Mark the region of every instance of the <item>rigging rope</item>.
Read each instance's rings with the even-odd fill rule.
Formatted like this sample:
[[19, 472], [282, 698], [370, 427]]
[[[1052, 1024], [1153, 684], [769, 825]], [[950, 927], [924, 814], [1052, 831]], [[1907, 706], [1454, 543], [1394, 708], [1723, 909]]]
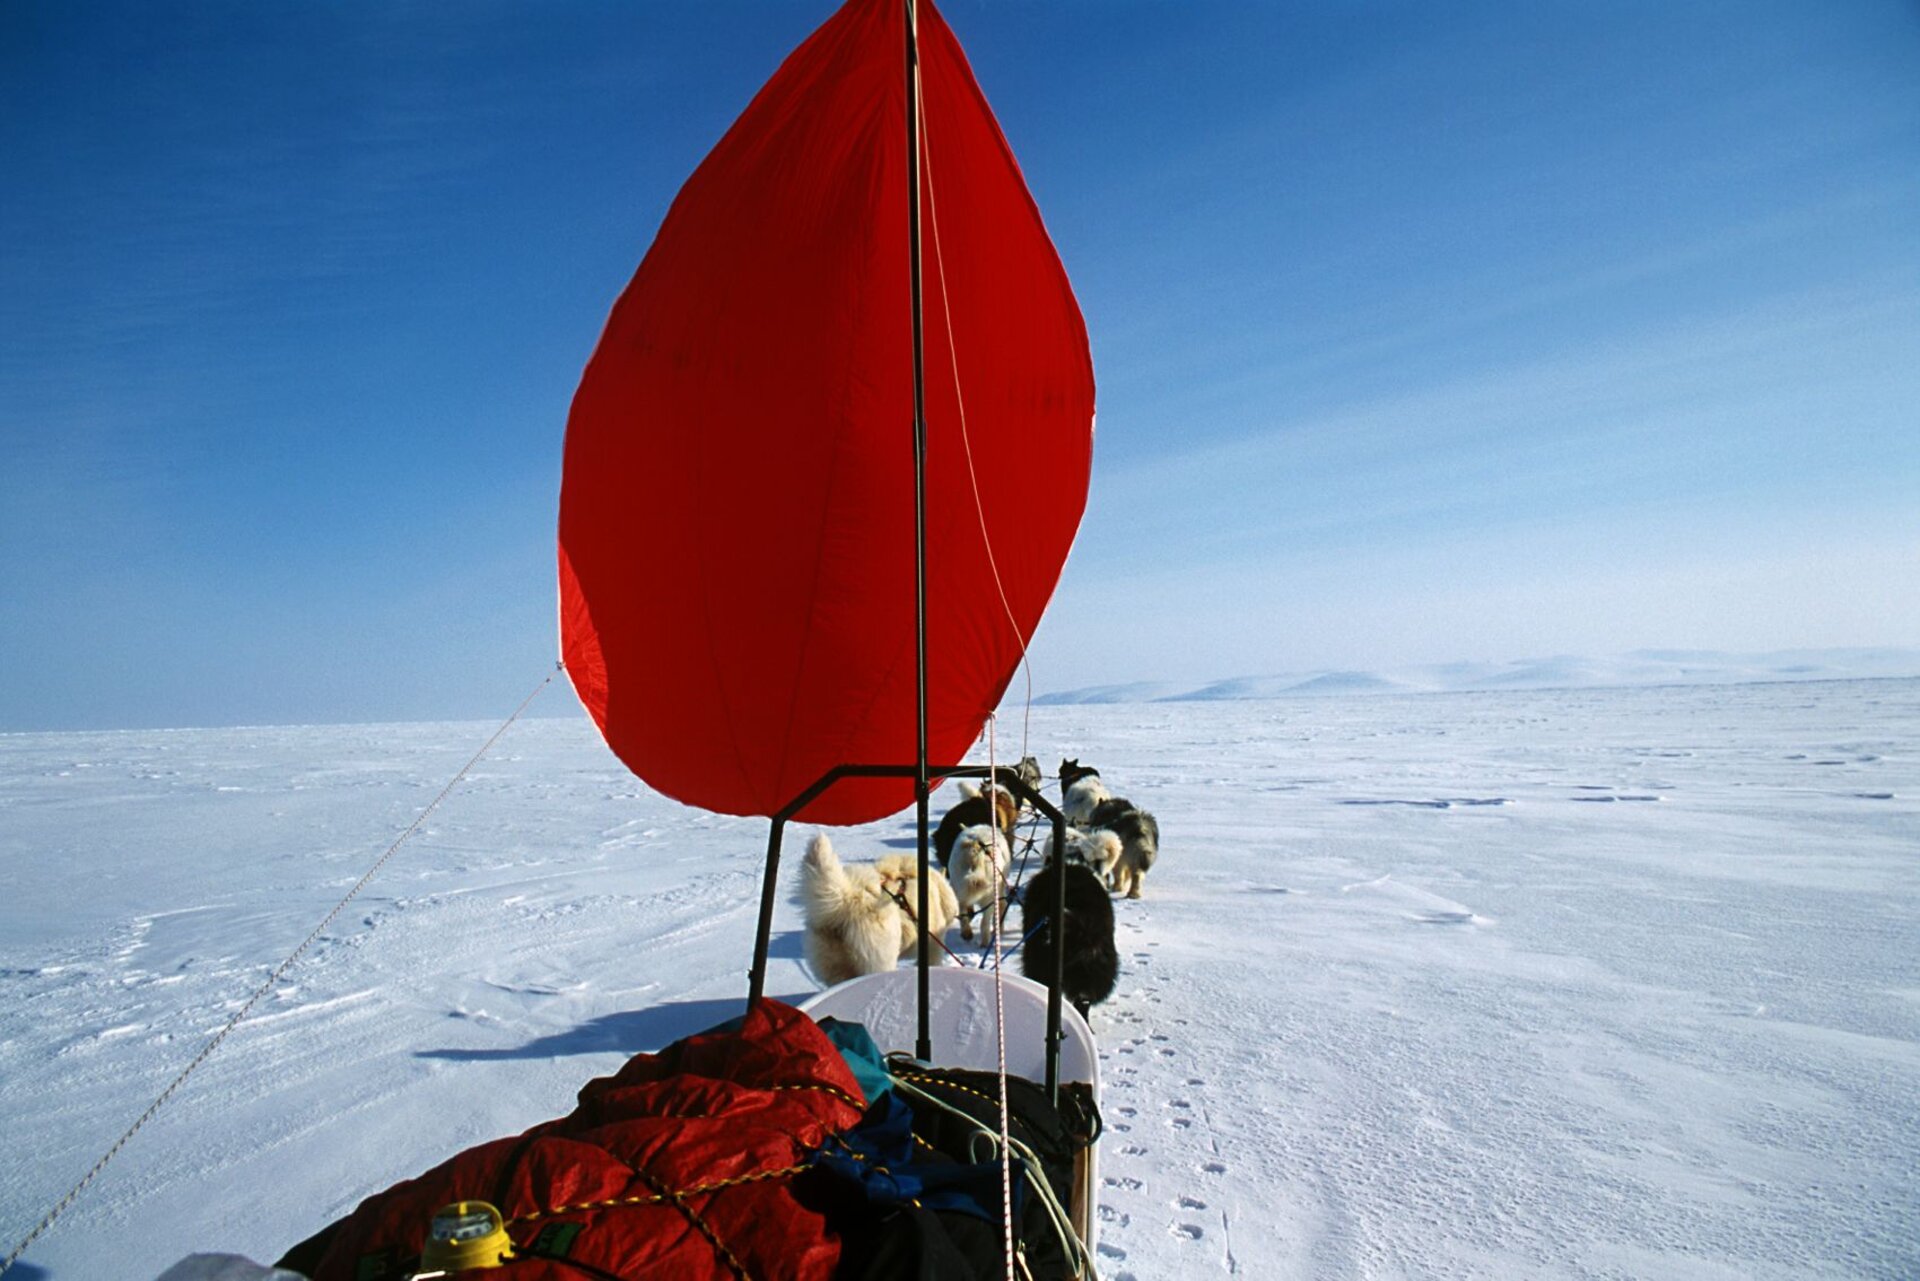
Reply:
[[1027, 640], [1007, 598], [987, 524], [983, 501], [971, 449], [963, 391], [958, 370], [958, 359], [939, 231], [932, 162], [923, 113], [924, 105], [916, 99], [916, 112], [922, 114], [920, 131], [922, 162], [921, 167], [926, 181], [928, 198], [926, 204], [949, 352], [949, 366], [953, 377], [961, 439], [979, 526], [999, 600], [1019, 645], [1025, 684], [1022, 747], [1022, 757], [1030, 755], [1030, 723], [1033, 700], [1033, 675]]
[[[934, 255], [962, 446], [978, 523], [996, 593], [1020, 649], [1025, 688], [1021, 757], [1031, 755], [1030, 733], [1033, 698], [1033, 674], [1028, 642], [1007, 596], [990, 533], [972, 450], [945, 272], [932, 161], [917, 67], [913, 83], [920, 165], [927, 187], [926, 209]], [[1006, 1043], [1001, 890], [1005, 882], [1005, 870], [995, 869], [994, 900], [995, 926], [993, 940], [997, 1066], [1005, 1272], [1006, 1281], [1015, 1281], [1016, 1262], [1025, 1270], [1015, 1251], [1011, 1185], [1011, 1152], [1006, 1057]], [[990, 820], [998, 828], [996, 712], [989, 712], [987, 720], [988, 756], [987, 796]]]
[[558, 663], [524, 700], [336, 905], [251, 995], [245, 1002], [66, 1195], [26, 1235], [0, 1265], [0, 1274], [6, 1273], [37, 1238], [60, 1217], [117, 1154], [212, 1053], [318, 937], [375, 876], [398, 849], [407, 841], [563, 668]]
[[[993, 908], [995, 915], [993, 938], [998, 1096], [998, 1118], [1000, 1126], [1004, 1249], [1007, 1281], [1015, 1281], [1014, 1272], [1015, 1257], [1010, 1164], [1009, 1113], [1006, 1056], [1006, 1036], [1004, 990], [1004, 971], [1002, 966], [1001, 889], [1004, 883], [1004, 872], [998, 868], [996, 859]], [[998, 828], [998, 799], [996, 737], [997, 716], [991, 712], [988, 717], [988, 809], [990, 821]]]

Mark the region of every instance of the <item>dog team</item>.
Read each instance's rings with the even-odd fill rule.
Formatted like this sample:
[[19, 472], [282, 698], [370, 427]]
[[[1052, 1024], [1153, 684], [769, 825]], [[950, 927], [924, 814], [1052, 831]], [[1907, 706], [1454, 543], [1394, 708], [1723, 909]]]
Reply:
[[[1084, 1015], [1112, 994], [1119, 973], [1111, 894], [1140, 899], [1145, 877], [1158, 857], [1159, 829], [1153, 815], [1109, 791], [1097, 770], [1068, 758], [1060, 763], [1061, 810], [1068, 821], [1064, 853], [1048, 838], [1044, 867], [1022, 886], [1012, 882], [1015, 832], [1024, 811], [1010, 790], [961, 784], [962, 799], [943, 816], [933, 834], [927, 898], [928, 933], [943, 949], [946, 932], [958, 922], [962, 940], [980, 939], [982, 947], [992, 947], [1002, 925], [995, 904], [1020, 904], [1018, 932], [1001, 943], [1020, 952], [1022, 973], [1043, 984], [1055, 973], [1056, 949], [1065, 950], [1062, 993]], [[917, 949], [919, 897], [917, 859], [909, 854], [885, 854], [871, 863], [843, 864], [824, 831], [813, 836], [802, 864], [800, 896], [805, 918], [805, 957], [818, 979], [828, 984], [891, 969]], [[1042, 782], [1040, 767], [1029, 755], [1013, 773], [1035, 792]], [[1050, 916], [1063, 877], [1066, 911], [1058, 928]]]

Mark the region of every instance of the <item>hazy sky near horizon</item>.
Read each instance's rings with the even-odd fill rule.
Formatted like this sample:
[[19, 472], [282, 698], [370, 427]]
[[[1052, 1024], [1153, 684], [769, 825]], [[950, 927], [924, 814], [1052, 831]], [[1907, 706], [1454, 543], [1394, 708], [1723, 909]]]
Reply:
[[[1667, 646], [1739, 649], [1920, 643], [1920, 8], [1910, 3], [1430, 4], [953, 1], [943, 6], [1023, 166], [1088, 317], [1100, 394], [1089, 514], [1035, 648], [1036, 688]], [[566, 409], [586, 357], [679, 185], [785, 54], [833, 9], [820, 3], [25, 3], [0, 6], [0, 656], [0, 730], [498, 716], [541, 677], [555, 654], [552, 540]]]

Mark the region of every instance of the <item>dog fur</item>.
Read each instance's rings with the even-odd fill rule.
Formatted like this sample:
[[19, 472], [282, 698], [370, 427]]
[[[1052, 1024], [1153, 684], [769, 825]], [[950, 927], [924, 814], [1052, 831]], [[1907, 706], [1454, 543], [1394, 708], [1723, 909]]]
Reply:
[[[1124, 853], [1121, 836], [1111, 830], [1083, 830], [1069, 827], [1066, 833], [1067, 861], [1088, 867], [1105, 882], [1110, 882], [1114, 868]], [[1049, 836], [1044, 859], [1049, 863], [1053, 862], [1056, 856], [1053, 842]]]
[[962, 939], [973, 939], [973, 916], [984, 909], [985, 919], [982, 928], [982, 944], [990, 947], [999, 930], [999, 915], [994, 909], [997, 897], [1004, 898], [1007, 892], [1006, 879], [1011, 860], [1011, 848], [1004, 834], [989, 824], [982, 823], [962, 829], [954, 844], [949, 875], [957, 899]]
[[[801, 898], [806, 924], [804, 951], [808, 964], [822, 982], [830, 985], [867, 974], [893, 970], [900, 959], [917, 949], [918, 927], [911, 912], [892, 896], [895, 892], [916, 911], [918, 899], [916, 859], [912, 855], [886, 854], [871, 864], [842, 865], [825, 832], [813, 836], [802, 864]], [[958, 903], [953, 889], [940, 871], [929, 869], [927, 926], [935, 939], [943, 935], [958, 914]]]
[[1081, 765], [1076, 759], [1063, 759], [1060, 768], [1060, 779], [1063, 791], [1062, 810], [1069, 822], [1082, 827], [1089, 826], [1092, 814], [1097, 805], [1112, 797], [1100, 778], [1098, 769]]
[[[1067, 862], [1053, 861], [1028, 881], [1022, 899], [1022, 970], [1027, 978], [1051, 986], [1058, 952], [1064, 952], [1061, 993], [1086, 1018], [1092, 1006], [1109, 998], [1117, 982], [1119, 967], [1112, 902], [1098, 874], [1072, 859], [1071, 850]], [[1052, 915], [1062, 876], [1065, 880], [1066, 910], [1064, 928], [1056, 928]]]
[[1090, 828], [1118, 836], [1121, 847], [1120, 855], [1110, 869], [1110, 883], [1116, 892], [1124, 892], [1129, 899], [1140, 899], [1145, 874], [1157, 860], [1159, 849], [1159, 830], [1155, 817], [1124, 798], [1108, 798], [1096, 806], [1090, 817]]
[[[1012, 794], [996, 787], [993, 806], [977, 790], [954, 805], [941, 819], [933, 835], [933, 853], [943, 869], [950, 867], [954, 845], [963, 829], [990, 823], [997, 810], [998, 826], [1010, 844], [1013, 830], [1018, 814], [1018, 806]], [[967, 785], [962, 783], [963, 793]]]
[[[1030, 755], [1024, 757], [1009, 771], [1002, 766], [999, 771], [1003, 776], [1010, 773], [1012, 777], [1037, 793], [1043, 781], [1043, 775], [1036, 758]], [[959, 780], [956, 785], [962, 798], [970, 798], [982, 795], [983, 789], [981, 783], [970, 780]], [[1028, 806], [1025, 800], [1017, 796], [1016, 801], [1023, 810]]]

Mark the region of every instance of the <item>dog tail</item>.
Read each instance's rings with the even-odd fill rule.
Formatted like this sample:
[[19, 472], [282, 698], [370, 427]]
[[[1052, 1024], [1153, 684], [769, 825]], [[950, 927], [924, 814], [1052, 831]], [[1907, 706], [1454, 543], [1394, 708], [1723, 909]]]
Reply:
[[962, 799], [976, 799], [982, 794], [979, 785], [967, 780], [962, 780], [957, 783], [958, 793]]
[[857, 905], [857, 893], [825, 832], [818, 832], [810, 841], [802, 865], [802, 896], [805, 916], [810, 924], [831, 926], [845, 921]]
[[1102, 878], [1109, 876], [1123, 853], [1123, 843], [1118, 834], [1104, 827], [1070, 833], [1068, 839], [1068, 853], [1069, 861], [1081, 864]]

